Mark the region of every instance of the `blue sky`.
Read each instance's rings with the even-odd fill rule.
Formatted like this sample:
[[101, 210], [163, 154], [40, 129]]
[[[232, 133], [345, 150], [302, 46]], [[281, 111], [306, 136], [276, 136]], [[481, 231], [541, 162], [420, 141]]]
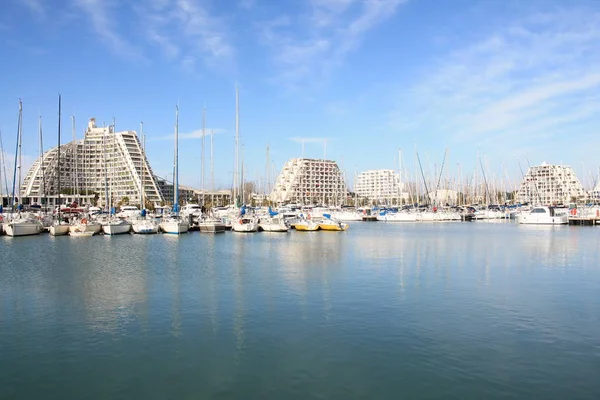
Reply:
[[215, 130], [215, 186], [223, 188], [231, 186], [234, 162], [235, 84], [239, 85], [241, 138], [248, 180], [264, 179], [266, 167], [265, 146], [269, 146], [275, 176], [288, 158], [301, 156], [303, 138], [307, 157], [323, 157], [323, 139], [327, 139], [327, 157], [342, 163], [350, 181], [355, 170], [397, 168], [398, 148], [402, 148], [407, 168], [413, 173], [416, 146], [427, 174], [440, 167], [446, 149], [445, 173], [456, 176], [460, 165], [464, 180], [478, 164], [478, 154], [490, 176], [509, 176], [516, 180], [520, 177], [518, 164], [561, 163], [572, 165], [581, 179], [590, 184], [600, 164], [594, 147], [600, 140], [600, 3], [593, 1], [491, 1], [477, 2], [457, 0], [293, 0], [289, 1], [243, 0], [142, 0], [134, 2], [111, 0], [5, 0], [0, 7], [0, 123], [7, 159], [11, 160], [15, 142], [19, 97], [24, 103], [25, 162], [30, 164], [37, 154], [37, 115], [43, 114], [46, 147], [56, 144], [57, 93], [63, 96], [63, 123], [68, 126], [71, 113], [77, 117], [79, 138], [89, 117], [109, 123], [116, 117], [117, 129], [137, 129], [143, 120], [148, 142], [148, 155], [156, 174], [164, 177], [171, 173], [175, 103], [180, 103], [180, 182], [199, 188], [201, 109], [207, 105], [207, 130]]

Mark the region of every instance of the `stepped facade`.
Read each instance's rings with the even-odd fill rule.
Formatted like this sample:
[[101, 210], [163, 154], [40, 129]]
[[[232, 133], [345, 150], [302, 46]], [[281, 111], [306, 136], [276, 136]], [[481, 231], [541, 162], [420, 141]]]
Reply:
[[74, 141], [60, 146], [60, 168], [58, 168], [59, 151], [58, 146], [50, 149], [37, 159], [29, 170], [20, 188], [21, 196], [28, 198], [34, 203], [41, 203], [45, 194], [52, 206], [59, 191], [59, 182], [58, 177], [60, 173], [60, 193], [73, 198], [79, 194], [82, 198], [96, 195], [98, 206], [105, 207], [108, 203], [107, 199], [111, 199], [114, 206], [126, 196], [131, 204], [140, 204], [143, 183], [145, 200], [154, 205], [159, 205], [164, 200], [136, 132], [131, 130], [115, 132], [114, 126], [97, 127], [94, 117], [89, 122], [83, 140]]
[[295, 203], [305, 205], [316, 204], [338, 206], [344, 203], [348, 194], [347, 187], [343, 175], [335, 161], [321, 159], [295, 158], [286, 162], [276, 181], [275, 185], [269, 197], [271, 201], [278, 203]]

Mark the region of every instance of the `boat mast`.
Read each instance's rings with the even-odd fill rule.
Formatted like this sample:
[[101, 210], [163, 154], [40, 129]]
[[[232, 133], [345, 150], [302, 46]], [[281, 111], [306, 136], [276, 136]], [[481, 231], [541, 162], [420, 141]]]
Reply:
[[242, 143], [241, 148], [241, 191], [242, 205], [245, 205], [246, 203], [244, 185], [244, 146]]
[[239, 158], [239, 98], [239, 91], [236, 83], [236, 117], [235, 121], [236, 126], [235, 128], [236, 132], [235, 139], [235, 158], [234, 173], [233, 194], [234, 206], [237, 206], [237, 198], [238, 180]]
[[60, 180], [61, 171], [60, 170], [60, 154], [61, 132], [61, 96], [59, 93], [58, 104], [58, 133], [57, 160], [56, 175], [57, 173], [57, 185], [58, 203], [59, 207], [58, 212], [60, 218], [60, 207], [61, 203], [60, 192], [61, 187], [60, 186], [61, 181]]
[[174, 170], [174, 202], [173, 209], [176, 215], [178, 215], [179, 208], [178, 204], [179, 200], [178, 187], [178, 121], [179, 115], [178, 104], [176, 107], [176, 112], [175, 135], [175, 140], [174, 163], [175, 163]]
[[75, 190], [74, 194], [75, 200], [79, 206], [81, 202], [79, 196], [79, 192], [78, 169], [78, 147], [76, 141], [76, 125], [75, 116], [73, 115], [71, 116], [72, 122], [72, 158], [75, 165], [75, 177], [74, 182]]
[[143, 127], [143, 122], [140, 122], [140, 133], [142, 137], [142, 149], [140, 159], [140, 168], [141, 172], [140, 185], [140, 211], [144, 209], [145, 205], [145, 193], [144, 170], [145, 147], [145, 139]]
[[40, 166], [42, 177], [41, 194], [43, 198], [44, 205], [47, 207], [46, 189], [45, 180], [45, 174], [43, 146], [43, 138], [42, 121], [42, 117], [40, 114], [38, 128], [39, 132], [39, 140]]
[[108, 180], [108, 176], [107, 153], [107, 139], [106, 141], [107, 132], [105, 124], [103, 122], [103, 155], [104, 161], [105, 183], [105, 204], [107, 212], [110, 211], [109, 199]]
[[[15, 152], [15, 157], [13, 175], [12, 195], [11, 200], [11, 208], [15, 209], [14, 208], [16, 184], [17, 184], [17, 175], [20, 183], [20, 161], [19, 152], [21, 145], [20, 140], [21, 142], [22, 116], [22, 102], [19, 98], [19, 115], [18, 119], [17, 140]], [[18, 175], [16, 174], [18, 169]], [[20, 193], [18, 200], [20, 199]]]
[[211, 130], [210, 141], [210, 154], [211, 182], [211, 206], [214, 207], [214, 189], [215, 191], [214, 184], [214, 149], [213, 142], [214, 134], [214, 130]]
[[201, 154], [201, 179], [202, 201], [202, 208], [205, 204], [205, 138], [206, 116], [206, 106], [204, 106], [202, 114], [202, 121]]

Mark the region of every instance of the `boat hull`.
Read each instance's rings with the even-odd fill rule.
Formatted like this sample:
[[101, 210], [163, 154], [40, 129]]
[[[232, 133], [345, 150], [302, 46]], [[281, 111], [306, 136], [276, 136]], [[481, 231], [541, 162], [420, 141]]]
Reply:
[[92, 231], [69, 231], [69, 235], [75, 237], [90, 237], [94, 235], [94, 232]]
[[154, 234], [158, 233], [159, 228], [158, 224], [142, 223], [138, 224], [134, 223], [133, 225], [132, 223], [132, 229], [134, 233], [139, 234]]
[[327, 231], [344, 231], [348, 229], [349, 225], [344, 223], [336, 224], [330, 224], [326, 223], [324, 224], [319, 224], [319, 228], [322, 230]]
[[232, 226], [232, 230], [236, 232], [247, 233], [253, 232], [257, 232], [257, 225], [254, 223], [245, 223], [241, 224], [237, 223], [233, 223]]
[[179, 221], [168, 221], [160, 223], [160, 228], [164, 234], [178, 234], [187, 233], [189, 229], [189, 225], [187, 222]]
[[69, 231], [70, 234], [85, 233], [83, 234], [91, 233], [92, 235], [97, 234], [101, 231], [102, 231], [102, 226], [99, 224], [93, 223], [89, 223], [87, 224], [79, 224], [70, 226]]
[[6, 224], [5, 223], [4, 228], [7, 235], [12, 237], [23, 236], [36, 235], [40, 233], [42, 229], [41, 223], [28, 222], [22, 223], [11, 223], [13, 222]]
[[70, 229], [70, 225], [53, 225], [49, 227], [49, 231], [50, 235], [55, 236], [63, 236], [68, 234]]
[[124, 234], [128, 233], [131, 229], [131, 224], [105, 224], [107, 225], [102, 225], [102, 229], [105, 235], [113, 235]]
[[522, 215], [518, 220], [518, 224], [535, 225], [564, 225], [568, 224], [568, 216], [559, 216], [544, 218], [532, 218], [527, 215]]
[[210, 223], [198, 223], [198, 227], [200, 231], [200, 232], [207, 233], [223, 233], [227, 230], [225, 224], [219, 223], [212, 223], [208, 222]]
[[319, 225], [311, 222], [307, 223], [306, 223], [299, 222], [295, 224], [295, 230], [300, 231], [316, 231], [320, 229]]
[[269, 232], [288, 232], [289, 228], [285, 225], [279, 224], [259, 224], [259, 226], [262, 231]]

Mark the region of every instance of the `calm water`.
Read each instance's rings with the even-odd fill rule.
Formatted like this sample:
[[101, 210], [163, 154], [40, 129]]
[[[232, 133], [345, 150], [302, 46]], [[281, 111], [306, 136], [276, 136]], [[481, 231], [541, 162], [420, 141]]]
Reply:
[[354, 223], [346, 233], [307, 232], [209, 235], [204, 234], [76, 238], [40, 236], [25, 238], [0, 237], [0, 398], [153, 399], [312, 399], [443, 398], [468, 399], [518, 398], [569, 399], [600, 399], [600, 227], [525, 227], [512, 224], [476, 223], [414, 224]]

